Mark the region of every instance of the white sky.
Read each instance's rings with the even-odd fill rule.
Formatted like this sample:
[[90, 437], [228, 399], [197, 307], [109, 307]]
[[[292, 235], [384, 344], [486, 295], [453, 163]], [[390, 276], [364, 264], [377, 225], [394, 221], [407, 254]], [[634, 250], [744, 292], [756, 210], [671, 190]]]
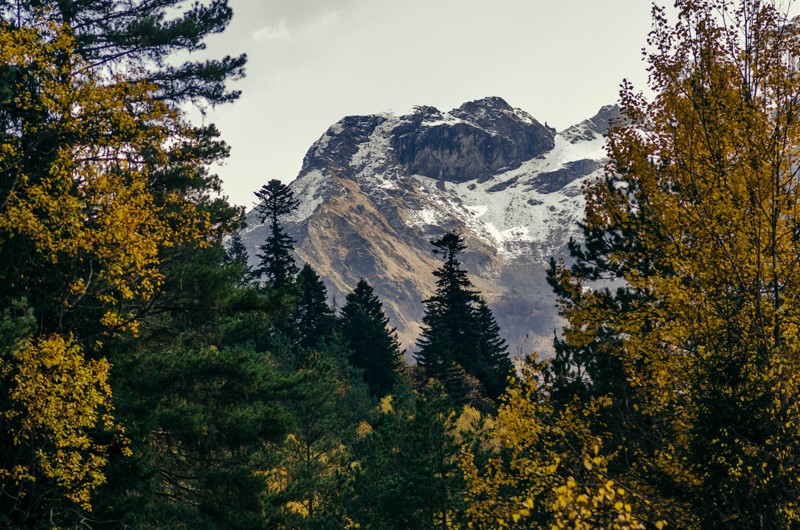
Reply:
[[293, 180], [299, 171], [306, 151], [333, 123], [348, 115], [393, 111], [404, 114], [415, 105], [431, 105], [445, 111], [486, 96], [499, 96], [559, 130], [593, 115], [602, 105], [615, 102], [621, 80], [626, 77], [643, 89], [647, 73], [641, 55], [650, 26], [650, 2], [646, 0], [230, 0], [235, 16], [226, 33], [208, 39], [209, 56], [248, 53], [247, 78], [232, 85], [244, 93], [238, 101], [209, 111], [206, 119], [217, 124], [232, 149], [231, 158], [218, 170], [231, 203], [252, 207], [255, 191], [270, 179]]

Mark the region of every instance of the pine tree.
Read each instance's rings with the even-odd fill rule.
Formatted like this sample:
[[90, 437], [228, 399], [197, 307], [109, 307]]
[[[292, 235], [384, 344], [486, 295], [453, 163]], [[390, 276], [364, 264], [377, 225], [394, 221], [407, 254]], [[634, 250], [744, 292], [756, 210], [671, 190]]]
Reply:
[[334, 330], [335, 324], [334, 314], [327, 302], [327, 289], [316, 271], [310, 265], [305, 264], [297, 277], [297, 288], [299, 295], [297, 302], [297, 306], [294, 316], [293, 332], [296, 336], [295, 344], [301, 348], [309, 348], [317, 346], [321, 341], [330, 337]]
[[351, 364], [363, 371], [363, 377], [368, 386], [372, 395], [380, 397], [390, 393], [397, 378], [397, 371], [402, 362], [402, 354], [395, 330], [387, 328], [389, 320], [385, 314], [380, 301], [367, 281], [362, 278], [352, 292], [347, 295], [338, 320], [338, 327], [344, 337], [348, 342], [352, 352], [349, 358]]
[[232, 12], [226, 0], [220, 0], [188, 6], [180, 0], [160, 0], [152, 2], [133, 2], [121, 0], [75, 0], [67, 2], [52, 0], [10, 0], [0, 3], [0, 18], [13, 28], [34, 27], [43, 19], [68, 26], [75, 36], [76, 50], [86, 61], [88, 66], [96, 70], [119, 71], [118, 66], [133, 64], [138, 68], [127, 69], [128, 76], [157, 85], [159, 98], [177, 102], [205, 103], [214, 105], [235, 100], [240, 92], [227, 90], [225, 86], [226, 81], [243, 77], [246, 56], [226, 57], [220, 60], [188, 61], [178, 64], [165, 59], [178, 51], [196, 52], [205, 49], [203, 41], [209, 35], [222, 32], [231, 20]]
[[173, 262], [164, 289], [172, 305], [170, 310], [149, 317], [142, 324], [138, 337], [112, 343], [107, 349], [112, 368], [111, 379], [117, 415], [131, 441], [132, 458], [123, 458], [116, 452], [109, 455], [108, 482], [99, 488], [92, 515], [97, 528], [135, 527], [140, 528], [269, 528], [263, 519], [262, 493], [268, 486], [264, 476], [253, 471], [264, 469], [268, 454], [264, 444], [280, 442], [288, 431], [292, 419], [284, 403], [298, 394], [295, 374], [279, 372], [277, 359], [259, 347], [258, 337], [272, 324], [275, 313], [269, 294], [253, 286], [242, 286], [238, 269], [223, 265], [226, 253], [221, 241], [195, 251], [190, 258]]
[[282, 440], [290, 426], [291, 416], [278, 401], [292, 388], [292, 381], [278, 373], [271, 358], [247, 346], [225, 347], [168, 344], [155, 355], [143, 349], [155, 341], [127, 345], [129, 351], [119, 351], [116, 377], [126, 380], [117, 395], [120, 416], [125, 420], [132, 443], [133, 459], [116, 458], [110, 469], [109, 483], [100, 488], [94, 515], [114, 522], [116, 527], [176, 527], [249, 529], [268, 527], [263, 520], [262, 492], [269, 487], [264, 476], [255, 471], [262, 469], [269, 456], [264, 445]]
[[290, 188], [276, 179], [272, 179], [255, 194], [261, 201], [255, 209], [261, 222], [269, 221], [270, 232], [265, 242], [259, 248], [258, 257], [261, 263], [256, 271], [260, 278], [265, 276], [270, 287], [274, 289], [281, 289], [291, 284], [294, 276], [298, 271], [292, 252], [294, 241], [284, 230], [280, 223], [280, 219], [297, 209], [299, 202], [294, 196]]
[[465, 398], [463, 381], [457, 375], [461, 369], [479, 380], [492, 397], [498, 396], [505, 387], [505, 380], [509, 374], [509, 365], [500, 359], [506, 354], [504, 341], [498, 336], [499, 332], [491, 312], [472, 285], [458, 258], [466, 248], [462, 237], [451, 232], [430, 243], [435, 247], [434, 252], [443, 258], [444, 264], [432, 274], [437, 277], [435, 294], [424, 301], [425, 307], [422, 335], [418, 342], [419, 350], [415, 355], [416, 360], [429, 376], [440, 380], [454, 399], [461, 402]]

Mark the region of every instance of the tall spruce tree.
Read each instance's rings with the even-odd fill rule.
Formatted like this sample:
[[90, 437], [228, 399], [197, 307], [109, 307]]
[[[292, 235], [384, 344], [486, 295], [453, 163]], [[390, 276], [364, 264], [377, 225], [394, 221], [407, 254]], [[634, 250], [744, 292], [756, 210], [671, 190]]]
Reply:
[[292, 331], [296, 336], [295, 344], [301, 348], [309, 348], [317, 346], [321, 341], [331, 337], [335, 326], [335, 317], [333, 311], [327, 303], [327, 289], [318, 274], [309, 264], [305, 264], [297, 276], [297, 288], [298, 294], [297, 307], [294, 314], [294, 325]]
[[490, 308], [483, 298], [479, 297], [478, 304], [475, 310], [480, 334], [480, 375], [476, 375], [484, 385], [490, 398], [496, 399], [502, 394], [508, 383], [508, 379], [513, 373], [513, 365], [509, 357], [505, 340], [500, 335], [500, 328]]
[[402, 362], [402, 354], [395, 330], [388, 328], [389, 319], [384, 313], [382, 304], [367, 281], [362, 278], [352, 292], [347, 295], [338, 320], [338, 328], [348, 342], [352, 352], [349, 358], [352, 365], [362, 370], [364, 379], [368, 386], [372, 395], [380, 397], [390, 393], [397, 378], [397, 371]]
[[266, 240], [259, 248], [258, 256], [260, 264], [256, 272], [260, 277], [264, 276], [269, 286], [275, 289], [280, 289], [290, 285], [298, 271], [292, 252], [294, 241], [284, 230], [280, 222], [281, 218], [296, 210], [300, 203], [294, 196], [290, 188], [276, 179], [272, 179], [254, 194], [261, 201], [256, 208], [257, 215], [262, 223], [268, 220], [270, 231]]
[[499, 337], [499, 330], [490, 311], [474, 288], [457, 256], [467, 249], [462, 236], [452, 233], [448, 233], [438, 239], [431, 241], [435, 253], [443, 258], [443, 266], [433, 272], [437, 280], [435, 294], [424, 301], [425, 307], [422, 335], [418, 342], [419, 350], [414, 357], [429, 376], [440, 380], [453, 398], [459, 401], [464, 401], [463, 382], [457, 374], [461, 369], [478, 379], [490, 397], [495, 398], [504, 390], [510, 364], [501, 361], [501, 357], [507, 357], [504, 341]]

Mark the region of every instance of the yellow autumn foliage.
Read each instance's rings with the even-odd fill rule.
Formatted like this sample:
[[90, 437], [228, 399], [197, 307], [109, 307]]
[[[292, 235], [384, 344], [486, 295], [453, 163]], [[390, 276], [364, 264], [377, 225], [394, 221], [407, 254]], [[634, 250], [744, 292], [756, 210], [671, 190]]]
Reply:
[[105, 481], [102, 469], [106, 461], [106, 446], [93, 440], [92, 431], [99, 426], [120, 436], [125, 432], [112, 419], [111, 390], [108, 385], [109, 365], [105, 360], [87, 360], [80, 346], [72, 338], [64, 339], [56, 334], [39, 340], [30, 340], [19, 349], [10, 360], [0, 364], [0, 377], [10, 383], [8, 408], [0, 412], [5, 424], [12, 426], [10, 432], [16, 445], [37, 447], [34, 462], [20, 461], [9, 469], [0, 469], [0, 483], [7, 494], [24, 496], [25, 482], [36, 482], [36, 473], [40, 473], [65, 490], [65, 496], [90, 511], [90, 491]]
[[184, 122], [179, 112], [156, 97], [154, 86], [119, 75], [98, 74], [76, 54], [71, 30], [42, 20], [34, 27], [14, 27], [0, 20], [0, 84], [4, 90], [0, 102], [4, 128], [0, 135], [0, 173], [4, 193], [0, 200], [0, 246], [11, 249], [3, 255], [16, 261], [4, 273], [15, 289], [37, 306], [37, 328], [23, 344], [1, 353], [3, 439], [8, 440], [0, 466], [0, 493], [19, 499], [20, 510], [37, 508], [30, 494], [58, 488], [67, 499], [90, 511], [92, 490], [103, 483], [108, 443], [97, 442], [99, 432], [125, 453], [124, 430], [115, 422], [108, 378], [110, 367], [101, 352], [101, 337], [137, 331], [137, 315], [164, 285], [163, 263], [165, 252], [182, 245], [204, 245], [211, 232], [209, 217], [192, 198], [159, 183], [157, 177], [183, 159], [181, 170], [187, 178], [203, 164], [199, 157], [192, 168], [191, 156], [181, 152], [195, 144], [197, 131]]
[[517, 383], [513, 383], [508, 389], [488, 435], [495, 448], [485, 465], [481, 465], [473, 452], [466, 449], [462, 458], [461, 467], [468, 486], [466, 516], [470, 528], [524, 528], [532, 511], [541, 513], [551, 501], [554, 488], [558, 481], [556, 472], [559, 464], [560, 456], [554, 445], [553, 432], [557, 429], [544, 420], [553, 410], [542, 397], [533, 367], [526, 365], [526, 371]]
[[[645, 493], [653, 505], [669, 511], [666, 521], [674, 528], [754, 528], [767, 523], [769, 528], [793, 528], [799, 523], [797, 506], [800, 495], [800, 440], [794, 427], [800, 421], [799, 388], [800, 266], [800, 189], [797, 168], [800, 152], [800, 27], [786, 16], [780, 3], [766, 1], [678, 0], [673, 20], [665, 9], [655, 8], [649, 55], [651, 101], [625, 83], [622, 92], [623, 118], [608, 134], [609, 176], [586, 189], [586, 243], [579, 268], [557, 267], [554, 277], [561, 299], [561, 311], [569, 323], [564, 334], [566, 344], [595, 356], [592, 362], [618, 367], [617, 395], [610, 395], [615, 413], [601, 420], [627, 448], [627, 467], [616, 470], [617, 478]], [[614, 290], [596, 278], [615, 279]], [[593, 381], [596, 388], [608, 381]]]
[[[647, 528], [643, 521], [635, 514], [634, 507], [625, 488], [619, 487], [614, 480], [608, 477], [607, 460], [600, 453], [600, 441], [592, 446], [591, 452], [583, 455], [583, 463], [585, 474], [581, 483], [570, 475], [555, 490], [555, 497], [551, 507], [554, 517], [550, 530], [643, 530]], [[665, 527], [664, 521], [658, 521], [654, 524], [660, 529]]]
[[[164, 279], [160, 266], [164, 250], [178, 245], [202, 241], [210, 231], [208, 216], [175, 191], [162, 195], [152, 176], [170, 162], [170, 149], [178, 142], [191, 142], [193, 132], [176, 111], [154, 97], [154, 87], [141, 81], [131, 81], [120, 75], [110, 79], [101, 79], [72, 52], [73, 42], [67, 29], [49, 26], [45, 29], [3, 27], [0, 33], [0, 64], [19, 73], [18, 77], [30, 76], [36, 87], [26, 91], [22, 78], [8, 103], [23, 115], [16, 134], [3, 136], [0, 170], [14, 177], [9, 193], [0, 204], [0, 244], [20, 238], [32, 245], [41, 266], [56, 266], [72, 271], [62, 291], [53, 294], [67, 313], [90, 298], [107, 309], [102, 323], [110, 332], [135, 328], [133, 314], [119, 313], [124, 302], [146, 303], [160, 288]], [[34, 153], [44, 160], [31, 161], [29, 138], [54, 144], [48, 153]], [[67, 60], [55, 59], [66, 54]]]
[[608, 476], [607, 459], [601, 452], [602, 442], [592, 435], [590, 422], [609, 401], [602, 398], [577, 415], [568, 409], [557, 412], [549, 401], [547, 388], [541, 380], [542, 363], [529, 362], [524, 365], [520, 379], [511, 384], [494, 420], [490, 424], [488, 435], [493, 451], [485, 462], [466, 449], [460, 465], [468, 485], [466, 516], [469, 528], [487, 529], [540, 528], [587, 530], [601, 529], [638, 530], [646, 528], [637, 515], [641, 501]]

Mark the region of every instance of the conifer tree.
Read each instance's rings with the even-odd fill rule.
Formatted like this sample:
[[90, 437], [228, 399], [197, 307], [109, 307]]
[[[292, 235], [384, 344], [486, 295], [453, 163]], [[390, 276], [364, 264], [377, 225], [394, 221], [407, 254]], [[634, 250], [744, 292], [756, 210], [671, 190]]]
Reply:
[[508, 378], [513, 375], [513, 365], [509, 357], [505, 340], [500, 335], [500, 328], [491, 310], [483, 298], [479, 297], [477, 306], [475, 310], [480, 334], [480, 364], [481, 370], [478, 379], [482, 381], [489, 397], [496, 399], [502, 394], [508, 383]]
[[309, 264], [305, 264], [297, 277], [297, 285], [298, 295], [297, 306], [294, 316], [294, 324], [292, 332], [296, 335], [296, 345], [302, 348], [308, 348], [316, 346], [323, 340], [330, 337], [334, 330], [335, 324], [334, 314], [327, 302], [327, 289], [318, 274]]
[[255, 287], [241, 285], [238, 268], [224, 265], [226, 251], [221, 242], [195, 251], [190, 258], [173, 262], [165, 289], [173, 306], [169, 310], [150, 317], [142, 324], [139, 336], [109, 346], [109, 359], [112, 364], [111, 382], [115, 399], [115, 412], [126, 429], [133, 455], [129, 459], [110, 454], [108, 481], [99, 488], [91, 519], [97, 528], [170, 528], [188, 526], [195, 528], [269, 528], [263, 518], [262, 496], [267, 484], [264, 476], [253, 471], [263, 469], [268, 455], [265, 444], [282, 441], [292, 421], [284, 401], [296, 396], [297, 381], [293, 374], [279, 372], [277, 358], [259, 348], [257, 338], [272, 323], [276, 313], [268, 294]]
[[437, 280], [435, 294], [424, 301], [425, 306], [422, 335], [418, 342], [419, 350], [415, 356], [418, 363], [429, 376], [440, 380], [457, 401], [463, 401], [463, 382], [457, 375], [461, 369], [479, 380], [491, 397], [496, 398], [504, 388], [510, 365], [500, 358], [506, 354], [504, 341], [498, 335], [499, 330], [490, 311], [474, 288], [457, 256], [466, 249], [463, 238], [453, 233], [448, 233], [438, 239], [431, 241], [435, 253], [440, 255], [445, 263], [433, 273]]
[[281, 218], [292, 213], [299, 205], [299, 200], [295, 199], [291, 189], [276, 179], [272, 179], [255, 194], [261, 201], [255, 209], [261, 222], [269, 221], [270, 232], [265, 242], [259, 246], [258, 256], [260, 264], [256, 272], [260, 277], [266, 277], [267, 284], [274, 289], [281, 289], [291, 284], [294, 276], [298, 271], [292, 252], [294, 241], [284, 230], [280, 222]]
[[458, 528], [458, 517], [462, 510], [462, 500], [465, 488], [458, 461], [462, 448], [457, 438], [456, 419], [452, 401], [443, 393], [440, 385], [436, 383], [422, 388], [420, 393], [411, 393], [401, 386], [397, 395], [388, 396], [381, 402], [380, 413], [373, 428], [355, 444], [355, 456], [359, 461], [354, 480], [354, 494], [351, 503], [351, 516], [361, 527], [379, 530], [402, 529], [412, 530]]
[[397, 378], [397, 371], [402, 362], [402, 354], [395, 330], [387, 328], [389, 320], [383, 310], [382, 304], [367, 281], [362, 278], [351, 293], [346, 296], [346, 302], [341, 311], [337, 326], [348, 343], [352, 352], [349, 358], [352, 365], [362, 370], [364, 379], [368, 386], [372, 395], [380, 397], [390, 393]]
[[274, 459], [266, 473], [271, 484], [265, 499], [267, 528], [325, 529], [344, 528], [342, 497], [348, 490], [349, 445], [357, 424], [352, 417], [352, 388], [332, 357], [323, 352], [311, 351], [297, 373], [299, 382], [298, 392], [288, 405], [293, 414], [294, 424], [290, 433], [281, 443], [269, 445]]
[[196, 52], [205, 49], [204, 39], [211, 34], [222, 32], [231, 20], [232, 12], [226, 0], [187, 5], [180, 0], [161, 0], [150, 2], [134, 2], [119, 0], [75, 0], [67, 2], [54, 0], [11, 0], [0, 3], [0, 17], [13, 28], [32, 27], [43, 19], [68, 26], [75, 36], [76, 50], [91, 68], [113, 71], [120, 65], [137, 65], [127, 75], [157, 86], [160, 98], [176, 102], [191, 102], [215, 105], [235, 100], [240, 92], [227, 90], [225, 86], [226, 81], [243, 77], [246, 55], [179, 63], [169, 62], [165, 59], [178, 51]]
[[474, 320], [474, 306], [477, 301], [477, 292], [472, 289], [472, 285], [457, 256], [466, 249], [463, 238], [453, 233], [447, 233], [443, 237], [430, 241], [434, 248], [433, 252], [442, 256], [445, 264], [433, 273], [436, 278], [436, 290], [433, 296], [424, 301], [425, 311], [422, 322], [423, 326], [422, 335], [418, 342], [419, 350], [415, 357], [418, 363], [430, 376], [438, 379], [447, 385], [446, 375], [452, 364], [457, 363], [467, 370], [464, 365], [476, 360], [477, 331]]
[[232, 266], [238, 268], [240, 277], [239, 282], [242, 286], [251, 282], [254, 276], [253, 268], [248, 263], [249, 258], [247, 250], [242, 240], [240, 233], [237, 231], [232, 235], [223, 260], [223, 264], [227, 266]]

